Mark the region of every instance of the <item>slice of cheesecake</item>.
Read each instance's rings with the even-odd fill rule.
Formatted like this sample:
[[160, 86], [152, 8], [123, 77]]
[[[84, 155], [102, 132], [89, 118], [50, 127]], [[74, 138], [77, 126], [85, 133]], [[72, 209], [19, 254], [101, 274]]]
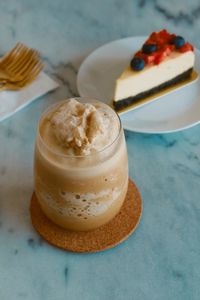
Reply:
[[171, 34], [164, 30], [157, 33], [152, 33], [140, 50], [136, 53], [131, 61], [130, 66], [128, 66], [117, 80], [116, 82], [113, 105], [116, 110], [122, 109], [130, 105], [135, 102], [153, 94], [165, 88], [176, 84], [190, 77], [192, 73], [194, 64], [195, 54], [194, 56], [193, 46], [185, 41], [182, 37]]

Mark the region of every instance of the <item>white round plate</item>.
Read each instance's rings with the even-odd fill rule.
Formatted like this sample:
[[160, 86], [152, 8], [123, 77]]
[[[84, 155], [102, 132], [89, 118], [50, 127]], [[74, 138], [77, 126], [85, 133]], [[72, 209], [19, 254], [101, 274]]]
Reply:
[[[182, 130], [193, 126], [200, 123], [200, 79], [190, 84], [163, 96], [158, 100], [135, 110], [131, 110], [122, 114], [120, 112], [120, 117], [124, 128], [131, 131], [147, 133], [167, 133]], [[77, 85], [80, 96], [98, 99], [110, 105], [113, 94], [116, 79], [128, 64], [134, 54], [141, 46], [147, 37], [132, 37], [115, 41], [102, 46], [87, 57], [80, 67], [77, 79]], [[200, 74], [200, 51], [195, 48], [195, 70]]]

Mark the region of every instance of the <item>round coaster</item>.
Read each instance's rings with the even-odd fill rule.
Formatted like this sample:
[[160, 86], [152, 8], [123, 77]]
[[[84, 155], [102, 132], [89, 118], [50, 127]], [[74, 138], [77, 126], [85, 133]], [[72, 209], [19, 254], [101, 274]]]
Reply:
[[32, 223], [37, 232], [48, 242], [53, 245], [68, 251], [77, 252], [96, 252], [111, 248], [127, 239], [136, 228], [140, 219], [142, 211], [142, 200], [139, 192], [134, 182], [129, 179], [128, 191], [123, 205], [118, 214], [108, 223], [94, 230], [85, 232], [78, 232], [67, 230], [55, 224], [50, 220], [46, 216], [41, 209], [35, 194], [33, 193], [31, 201], [30, 210]]

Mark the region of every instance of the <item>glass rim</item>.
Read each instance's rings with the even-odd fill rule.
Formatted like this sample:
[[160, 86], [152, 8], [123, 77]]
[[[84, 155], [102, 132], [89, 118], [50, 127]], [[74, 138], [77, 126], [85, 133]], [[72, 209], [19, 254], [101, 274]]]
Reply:
[[[43, 112], [39, 119], [37, 127], [37, 130], [36, 143], [37, 141], [38, 136], [40, 140], [44, 147], [48, 149], [48, 151], [60, 157], [73, 159], [76, 158], [89, 158], [99, 154], [103, 152], [109, 148], [119, 139], [122, 129], [122, 123], [119, 116], [115, 110], [111, 107], [103, 102], [96, 99], [94, 99], [87, 97], [72, 97], [65, 99], [51, 105], [46, 109]], [[91, 154], [83, 155], [72, 155], [60, 153], [54, 150], [49, 146], [45, 143], [40, 133], [40, 126], [41, 122], [45, 115], [55, 107], [58, 106], [66, 101], [71, 100], [69, 99], [74, 99], [78, 101], [82, 100], [86, 100], [90, 101], [94, 100], [93, 103], [98, 103], [105, 105], [103, 106], [108, 106], [110, 110], [112, 110], [119, 122], [119, 129], [118, 133], [112, 142], [110, 143], [100, 150]], [[91, 103], [92, 105], [92, 102], [90, 102]]]

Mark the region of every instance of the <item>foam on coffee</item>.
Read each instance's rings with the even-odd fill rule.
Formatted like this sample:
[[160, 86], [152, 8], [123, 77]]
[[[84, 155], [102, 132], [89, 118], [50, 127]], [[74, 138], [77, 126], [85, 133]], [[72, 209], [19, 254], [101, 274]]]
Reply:
[[119, 121], [113, 111], [106, 106], [97, 104], [83, 103], [78, 102], [75, 98], [65, 101], [53, 111], [49, 113], [46, 120], [48, 120], [40, 130], [46, 144], [52, 146], [60, 153], [68, 155], [79, 155], [83, 156], [92, 154], [102, 150], [113, 141], [117, 137], [119, 130]]

